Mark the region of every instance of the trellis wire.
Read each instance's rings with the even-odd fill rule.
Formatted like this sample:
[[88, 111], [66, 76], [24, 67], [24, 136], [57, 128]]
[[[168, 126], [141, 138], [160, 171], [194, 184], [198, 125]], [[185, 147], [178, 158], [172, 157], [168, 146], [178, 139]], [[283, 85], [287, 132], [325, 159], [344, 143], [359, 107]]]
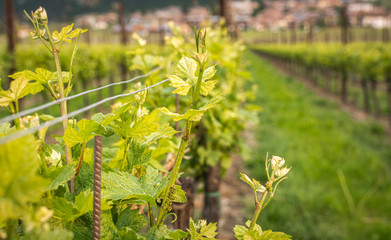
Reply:
[[157, 83], [148, 87], [135, 91], [134, 92], [121, 94], [104, 99], [100, 101], [87, 106], [67, 114], [67, 115], [60, 117], [58, 117], [50, 121], [41, 124], [35, 127], [30, 128], [12, 133], [1, 138], [0, 139], [0, 145], [1, 145], [7, 142], [27, 135], [35, 132], [42, 128], [51, 126], [61, 122], [65, 119], [71, 118], [72, 117], [89, 110], [100, 105], [104, 103], [118, 98], [132, 95], [149, 89], [169, 81], [169, 79], [165, 79], [160, 82]]
[[122, 82], [113, 83], [100, 87], [82, 92], [72, 96], [70, 96], [60, 99], [29, 109], [14, 114], [3, 118], [4, 119], [0, 119], [0, 124], [11, 121], [26, 115], [37, 112], [37, 111], [45, 109], [61, 102], [73, 99], [84, 95], [104, 89], [113, 86], [132, 82], [138, 79], [149, 76], [151, 74], [157, 71], [162, 68], [159, 67], [154, 69], [146, 74], [137, 76], [128, 80], [120, 81]]

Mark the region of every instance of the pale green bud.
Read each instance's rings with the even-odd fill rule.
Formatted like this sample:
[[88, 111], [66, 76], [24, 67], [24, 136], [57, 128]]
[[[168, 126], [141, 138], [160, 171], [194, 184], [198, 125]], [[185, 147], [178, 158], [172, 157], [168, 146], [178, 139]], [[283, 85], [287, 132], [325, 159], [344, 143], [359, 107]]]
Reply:
[[45, 9], [41, 6], [33, 13], [33, 17], [37, 19], [37, 20], [46, 21], [47, 21], [47, 14]]

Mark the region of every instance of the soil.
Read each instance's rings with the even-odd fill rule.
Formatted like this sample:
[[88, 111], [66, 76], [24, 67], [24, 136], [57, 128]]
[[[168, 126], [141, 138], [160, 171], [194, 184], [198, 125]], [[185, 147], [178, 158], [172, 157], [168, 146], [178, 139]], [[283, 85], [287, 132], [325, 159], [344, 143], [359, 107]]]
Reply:
[[[219, 234], [216, 238], [223, 240], [235, 240], [233, 229], [235, 225], [243, 225], [246, 221], [246, 211], [249, 207], [245, 203], [252, 197], [250, 188], [239, 179], [240, 172], [245, 172], [245, 169], [243, 161], [239, 155], [232, 155], [232, 165], [227, 170], [226, 174], [221, 181], [220, 191], [221, 216], [218, 224], [219, 228], [218, 230]], [[195, 198], [195, 209], [198, 210], [203, 208], [203, 194], [197, 194]]]
[[232, 165], [227, 171], [226, 175], [222, 182], [220, 189], [221, 199], [221, 218], [219, 222], [219, 239], [225, 240], [229, 240], [234, 239], [233, 229], [235, 225], [243, 225], [247, 221], [246, 217], [246, 210], [249, 206], [246, 205], [248, 199], [252, 198], [251, 189], [243, 182], [239, 178], [239, 173], [244, 172], [244, 165], [242, 160], [240, 156], [234, 155], [232, 158]]
[[[231, 158], [232, 159], [232, 163], [222, 180], [220, 188], [221, 217], [219, 221], [219, 228], [218, 230], [219, 234], [216, 238], [223, 240], [235, 240], [233, 229], [235, 225], [244, 225], [247, 220], [252, 217], [251, 213], [248, 211], [252, 206], [248, 204], [253, 204], [253, 197], [251, 189], [249, 186], [240, 180], [240, 173], [247, 173], [244, 164], [243, 159], [238, 155], [233, 154]], [[253, 131], [248, 130], [243, 133], [242, 137], [246, 139], [247, 144], [253, 149], [256, 145], [255, 135], [254, 137]], [[195, 200], [195, 209], [202, 209], [203, 205], [203, 194], [197, 194]], [[249, 129], [254, 129], [254, 126], [250, 126]]]

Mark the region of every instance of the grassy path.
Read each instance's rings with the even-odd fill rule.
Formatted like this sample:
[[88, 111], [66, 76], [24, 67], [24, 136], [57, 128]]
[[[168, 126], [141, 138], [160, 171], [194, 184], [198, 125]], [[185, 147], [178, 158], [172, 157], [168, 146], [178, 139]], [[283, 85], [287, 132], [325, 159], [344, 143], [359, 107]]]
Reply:
[[391, 142], [381, 125], [373, 121], [357, 122], [348, 114], [341, 111], [337, 103], [320, 97], [315, 94], [302, 83], [284, 75], [266, 61], [249, 52], [245, 56], [251, 64], [250, 71], [259, 88], [256, 101], [263, 109], [257, 131], [258, 146], [255, 151], [254, 158], [246, 162], [254, 177], [264, 179], [264, 160], [266, 153], [283, 156], [292, 169], [288, 179], [281, 184], [275, 198], [261, 215], [260, 222], [263, 228], [284, 231], [297, 239], [390, 239], [391, 233]]

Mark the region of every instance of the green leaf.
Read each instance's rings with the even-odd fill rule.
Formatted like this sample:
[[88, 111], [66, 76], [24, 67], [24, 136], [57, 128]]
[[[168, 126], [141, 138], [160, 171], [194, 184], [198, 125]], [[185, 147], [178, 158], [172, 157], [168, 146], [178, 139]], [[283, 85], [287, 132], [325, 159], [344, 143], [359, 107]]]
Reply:
[[189, 227], [188, 231], [191, 237], [191, 240], [213, 239], [215, 239], [215, 236], [218, 234], [217, 229], [217, 223], [211, 223], [207, 224], [206, 220], [198, 220], [195, 224], [192, 218], [190, 218]]
[[266, 191], [266, 188], [258, 181], [254, 179], [250, 179], [246, 174], [240, 173], [241, 175], [240, 179], [245, 182], [249, 185], [250, 185], [253, 190], [257, 192], [261, 192], [262, 193]]
[[9, 89], [13, 95], [14, 100], [16, 100], [22, 97], [21, 95], [23, 90], [27, 85], [29, 81], [29, 80], [25, 78], [20, 77], [13, 80], [10, 85], [10, 89]]
[[288, 240], [292, 239], [292, 236], [286, 234], [282, 232], [272, 232], [272, 230], [267, 230], [263, 232], [263, 233], [259, 239], [260, 240]]
[[36, 68], [35, 70], [36, 74], [35, 74], [33, 79], [30, 80], [35, 80], [40, 83], [45, 85], [49, 85], [49, 81], [53, 81], [56, 77], [55, 73], [52, 72], [48, 70], [41, 68]]
[[167, 186], [168, 182], [168, 176], [162, 179], [162, 175], [158, 172], [158, 170], [148, 166], [144, 175], [139, 178], [133, 175], [126, 172], [113, 172], [103, 173], [103, 186], [106, 190], [104, 193], [105, 198], [116, 201], [117, 200], [139, 200], [144, 203], [147, 202], [154, 206], [156, 206], [155, 200], [161, 191]]
[[84, 214], [93, 210], [93, 192], [91, 192], [88, 188], [87, 190], [82, 192], [78, 195], [75, 198], [75, 205], [77, 209], [79, 212], [79, 216], [84, 215]]
[[79, 135], [76, 129], [72, 127], [68, 126], [65, 132], [64, 133], [64, 141], [66, 145], [70, 148], [74, 146], [79, 143], [82, 143], [83, 141], [81, 137]]
[[266, 187], [264, 186], [258, 181], [254, 179], [252, 179], [254, 185], [254, 189], [257, 193], [258, 192], [262, 193], [266, 191]]
[[217, 82], [217, 80], [209, 80], [211, 81], [206, 81], [201, 83], [200, 91], [200, 95], [201, 94], [205, 96], [209, 95], [209, 94], [214, 88]]
[[36, 82], [32, 83], [30, 81], [22, 91], [19, 97], [20, 98], [21, 98], [29, 94], [31, 94], [33, 95], [40, 92], [44, 90], [44, 88], [40, 83]]
[[203, 72], [203, 76], [202, 79], [203, 81], [211, 79], [213, 76], [214, 78], [215, 73], [217, 72], [215, 68], [215, 66], [212, 66], [210, 67], [204, 70], [206, 71]]
[[247, 231], [243, 237], [243, 240], [257, 240], [261, 239], [261, 237], [260, 233], [254, 230], [250, 230], [248, 231]]
[[6, 91], [2, 90], [4, 91], [0, 91], [0, 106], [5, 107], [6, 107], [11, 103], [15, 101], [14, 96], [9, 90]]
[[33, 136], [30, 135], [25, 137], [0, 145], [0, 169], [4, 171], [0, 176], [0, 215], [3, 220], [10, 219], [15, 219], [19, 217], [23, 214], [27, 214], [31, 210], [30, 203], [35, 203], [39, 201], [47, 186], [49, 184], [48, 181], [39, 176], [37, 172], [40, 166], [40, 162], [37, 151], [38, 147], [36, 140]]
[[164, 240], [167, 235], [169, 234], [169, 230], [168, 230], [166, 225], [157, 226], [155, 225], [150, 228], [146, 237], [146, 240]]
[[88, 29], [84, 29], [76, 28], [78, 29], [74, 29], [74, 31], [73, 31], [67, 35], [67, 38], [71, 39], [77, 37], [78, 35], [88, 31]]
[[15, 131], [15, 127], [11, 127], [11, 124], [8, 122], [4, 122], [6, 123], [1, 123], [0, 126], [0, 137], [4, 136], [8, 134], [13, 131]]
[[[65, 83], [69, 82], [70, 78], [71, 80], [72, 74], [70, 72], [62, 71], [61, 75], [62, 77], [62, 82]], [[55, 74], [55, 77], [54, 79], [57, 83], [58, 81], [58, 76], [57, 72], [53, 73]]]
[[29, 82], [33, 77], [31, 76], [35, 74], [30, 71], [22, 71], [9, 76], [9, 77], [15, 79], [11, 82], [9, 90], [5, 91], [4, 90], [0, 90], [0, 106], [6, 107], [12, 102], [16, 101], [21, 98], [29, 94], [35, 94], [43, 90], [44, 88], [37, 82]]
[[68, 37], [67, 35], [71, 32], [73, 28], [73, 24], [63, 27], [60, 33], [59, 34], [57, 30], [53, 31], [52, 36], [52, 37], [56, 42], [65, 40], [66, 41], [70, 42], [69, 41], [67, 38]]
[[138, 232], [147, 223], [143, 215], [139, 214], [137, 209], [131, 209], [128, 206], [125, 210], [120, 213], [116, 224], [117, 229], [119, 230], [124, 227], [126, 227], [130, 228], [136, 232]]
[[30, 81], [31, 80], [35, 80], [35, 75], [37, 75], [33, 72], [29, 70], [22, 70], [24, 71], [20, 71], [8, 76], [9, 77], [13, 79], [22, 78], [26, 79]]
[[[126, 124], [130, 127], [121, 127], [123, 134], [126, 138], [130, 138], [139, 143], [150, 144], [160, 139], [165, 138], [172, 138], [170, 137], [178, 132], [172, 128], [169, 124], [161, 124], [161, 117], [158, 110], [154, 110], [151, 114], [143, 116], [143, 117], [135, 122], [131, 128], [130, 125], [131, 125], [127, 120]], [[121, 131], [118, 128], [117, 131]], [[121, 126], [123, 125], [118, 125]]]
[[131, 228], [123, 227], [118, 231], [118, 235], [120, 238], [121, 239], [126, 239], [133, 240], [144, 239], [146, 238], [140, 237], [139, 237], [137, 233], [132, 229]]
[[56, 169], [51, 175], [52, 180], [53, 179], [51, 183], [46, 189], [46, 191], [55, 190], [61, 185], [67, 183], [75, 173], [75, 171], [74, 166], [70, 165], [62, 167]]
[[130, 144], [130, 148], [128, 154], [128, 169], [131, 170], [135, 167], [146, 163], [151, 159], [151, 152], [146, 145], [142, 144], [139, 144], [135, 142], [133, 142]]
[[74, 236], [72, 232], [65, 229], [52, 229], [54, 230], [48, 229], [39, 228], [35, 228], [31, 230], [25, 230], [24, 228], [23, 235], [20, 239], [27, 240], [34, 240], [38, 239], [41, 240], [52, 240], [54, 239], [59, 240], [70, 240], [74, 239]]
[[249, 228], [244, 227], [246, 226], [239, 225], [235, 225], [234, 229], [233, 230], [235, 235], [235, 239], [236, 238], [239, 240], [243, 240], [243, 238], [245, 234], [248, 229]]
[[251, 222], [250, 220], [246, 222], [247, 227], [239, 225], [235, 225], [234, 229], [233, 230], [235, 234], [235, 237], [239, 240], [258, 240], [262, 234], [262, 227], [257, 224], [256, 223], [253, 229], [254, 230], [249, 231], [248, 228], [250, 226]]
[[75, 220], [78, 215], [78, 211], [75, 206], [72, 202], [70, 202], [64, 198], [60, 197], [55, 197], [51, 199], [50, 198], [50, 203], [52, 206], [53, 211], [54, 209], [54, 216], [60, 219], [64, 223], [66, 223], [70, 221]]
[[179, 203], [183, 203], [187, 202], [186, 193], [184, 190], [182, 190], [181, 186], [177, 185], [174, 185], [174, 193], [171, 199], [174, 202]]
[[65, 144], [69, 147], [72, 147], [79, 143], [86, 143], [90, 140], [95, 136], [97, 131], [99, 131], [99, 123], [96, 122], [92, 120], [82, 119], [77, 124], [77, 130], [74, 128], [69, 126], [66, 130], [64, 134], [64, 140]]
[[164, 107], [163, 108], [159, 108], [160, 111], [169, 116], [175, 121], [185, 120], [194, 121], [200, 121], [204, 113], [208, 110], [216, 106], [220, 102], [224, 99], [223, 97], [219, 96], [212, 98], [209, 102], [200, 108], [198, 109], [189, 109], [183, 114], [174, 113]]
[[183, 55], [179, 62], [176, 69], [176, 75], [177, 75], [182, 78], [187, 78], [191, 80], [193, 84], [195, 84], [196, 78], [195, 74], [197, 69], [197, 62], [194, 60], [188, 57], [184, 56]]
[[181, 230], [177, 229], [178, 230], [175, 230], [171, 232], [167, 235], [164, 237], [167, 239], [174, 239], [176, 240], [186, 238], [188, 235], [189, 234]]
[[79, 217], [93, 210], [93, 194], [89, 189], [82, 192], [75, 197], [75, 204], [69, 201], [64, 198], [55, 197], [50, 200], [50, 204], [51, 203], [57, 217], [58, 217], [65, 223], [76, 220]]
[[182, 80], [181, 78], [175, 75], [170, 75], [168, 77], [171, 83], [169, 85], [177, 89], [172, 92], [184, 96], [186, 96], [191, 88], [192, 86], [190, 82], [189, 84], [189, 80], [187, 81]]
[[113, 222], [113, 218], [111, 212], [109, 211], [102, 211], [101, 220], [101, 239], [118, 239], [118, 230]]
[[252, 181], [246, 174], [240, 173], [241, 175], [240, 179], [245, 182], [249, 185], [254, 189], [254, 185]]

